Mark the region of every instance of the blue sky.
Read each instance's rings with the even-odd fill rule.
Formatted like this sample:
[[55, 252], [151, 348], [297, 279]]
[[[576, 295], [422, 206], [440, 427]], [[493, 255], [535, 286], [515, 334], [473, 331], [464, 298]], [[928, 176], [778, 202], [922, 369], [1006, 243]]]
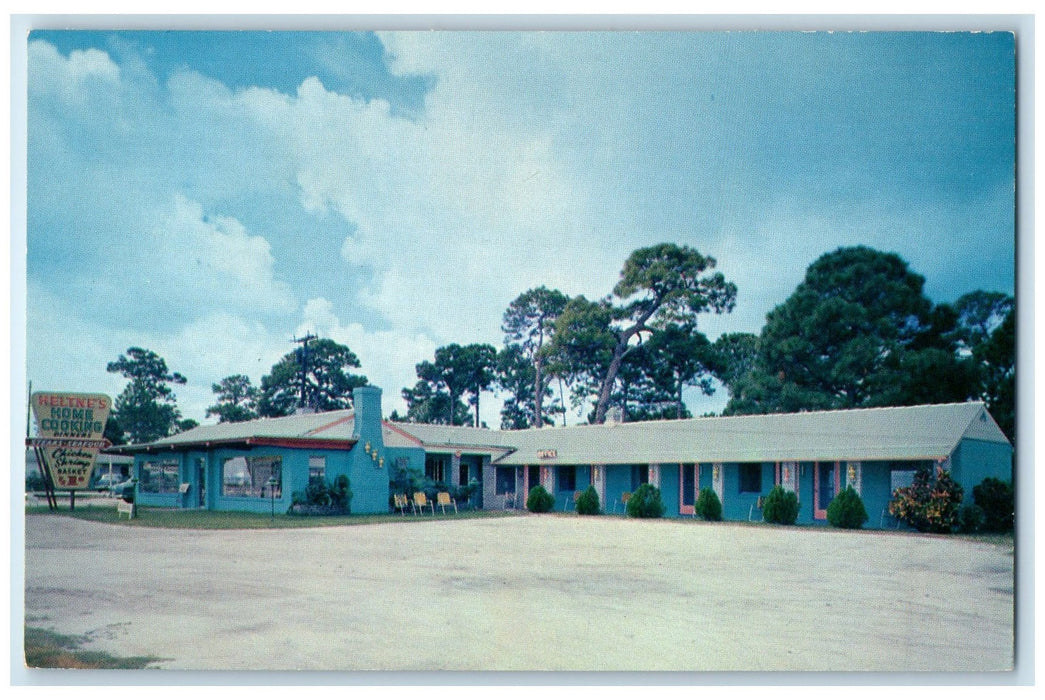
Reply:
[[[232, 373], [247, 373], [256, 384], [306, 329], [347, 344], [362, 358], [362, 372], [385, 390], [385, 410], [403, 409], [399, 391], [415, 381], [414, 366], [447, 342], [501, 342], [500, 315], [517, 294], [541, 284], [593, 298], [609, 293], [630, 251], [668, 240], [711, 254], [740, 290], [733, 314], [700, 319], [710, 338], [726, 331], [760, 331], [767, 311], [787, 298], [814, 259], [840, 246], [861, 244], [901, 254], [923, 276], [931, 299], [944, 303], [974, 289], [1014, 292], [1015, 57], [1012, 34], [957, 32], [475, 32], [38, 32], [28, 36], [27, 377], [38, 388], [120, 393], [125, 382], [104, 367], [133, 344], [151, 348], [190, 380], [177, 391], [183, 414], [203, 422], [213, 383]], [[721, 390], [711, 401], [690, 397], [695, 412], [718, 409], [727, 398]], [[498, 401], [485, 396], [486, 421], [496, 426]]]

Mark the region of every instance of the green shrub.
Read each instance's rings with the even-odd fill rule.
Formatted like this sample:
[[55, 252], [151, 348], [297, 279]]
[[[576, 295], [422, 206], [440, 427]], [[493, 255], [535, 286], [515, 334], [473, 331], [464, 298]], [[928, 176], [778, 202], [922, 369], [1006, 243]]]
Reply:
[[964, 491], [941, 466], [937, 468], [935, 481], [929, 467], [921, 467], [916, 472], [911, 486], [896, 489], [888, 508], [890, 514], [921, 532], [942, 533], [950, 533], [959, 525], [958, 513]]
[[828, 506], [827, 511], [827, 518], [830, 524], [838, 528], [851, 529], [860, 529], [869, 519], [866, 509], [859, 494], [851, 486], [847, 487], [838, 493]]
[[763, 519], [767, 522], [787, 525], [791, 525], [796, 522], [800, 506], [797, 496], [794, 492], [783, 488], [784, 487], [776, 484], [765, 498], [763, 504]]
[[551, 511], [554, 505], [555, 499], [542, 485], [539, 484], [530, 489], [526, 502], [526, 509], [533, 513], [545, 513]]
[[331, 486], [330, 484], [327, 489], [331, 500], [331, 505], [343, 508], [347, 510], [349, 508], [353, 493], [350, 488], [350, 482], [348, 476], [343, 474], [337, 477]]
[[661, 498], [660, 490], [647, 483], [639, 486], [631, 495], [627, 503], [627, 513], [628, 517], [645, 518], [661, 518], [666, 510]]
[[713, 489], [706, 487], [700, 490], [695, 506], [696, 515], [707, 521], [720, 521], [722, 518], [722, 507], [721, 502], [716, 493]]
[[314, 478], [309, 481], [304, 492], [299, 491], [292, 493], [292, 506], [317, 506], [337, 508], [343, 510], [348, 510], [353, 494], [349, 486], [350, 482], [347, 476], [342, 474], [337, 477], [333, 482], [326, 481], [321, 478]]
[[959, 531], [967, 534], [971, 534], [983, 531], [985, 527], [985, 515], [984, 511], [980, 506], [973, 504], [965, 504], [959, 510]]
[[599, 497], [594, 487], [590, 485], [585, 490], [578, 498], [576, 504], [576, 513], [583, 515], [598, 515], [601, 511]]
[[30, 493], [40, 491], [44, 491], [46, 487], [46, 480], [40, 473], [31, 473], [26, 476], [25, 483], [25, 487], [26, 493]]
[[472, 498], [480, 491], [480, 485], [478, 481], [473, 478], [465, 485], [452, 488], [450, 490], [451, 495], [457, 503], [459, 507], [464, 507], [472, 505]]
[[1014, 493], [1011, 484], [989, 476], [980, 484], [973, 487], [973, 496], [975, 505], [982, 509], [984, 518], [982, 529], [988, 532], [1005, 532], [1011, 530], [1014, 524]]

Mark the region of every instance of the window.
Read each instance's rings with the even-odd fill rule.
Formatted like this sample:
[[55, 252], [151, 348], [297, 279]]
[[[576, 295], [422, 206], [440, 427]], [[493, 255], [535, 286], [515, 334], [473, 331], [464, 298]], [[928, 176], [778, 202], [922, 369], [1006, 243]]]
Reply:
[[[240, 456], [227, 459], [222, 464], [222, 495], [234, 497], [275, 498], [281, 497], [281, 456], [245, 457]], [[270, 492], [268, 481], [274, 477], [277, 482]]]
[[440, 483], [444, 482], [445, 462], [447, 457], [443, 456], [434, 456], [428, 455], [425, 460], [425, 477], [435, 482]]
[[739, 469], [739, 493], [761, 493], [762, 464], [758, 463], [744, 463], [738, 465]]
[[572, 466], [562, 466], [557, 468], [557, 474], [556, 478], [558, 491], [576, 491], [576, 467]]
[[907, 488], [913, 485], [915, 473], [915, 470], [899, 469], [894, 469], [890, 471], [890, 493], [895, 492], [899, 488]]
[[139, 490], [144, 493], [177, 493], [179, 488], [179, 466], [177, 461], [169, 460], [165, 461], [149, 461], [141, 463], [141, 472]]
[[314, 481], [325, 482], [325, 474], [326, 458], [323, 456], [309, 456], [309, 481], [310, 483]]
[[515, 469], [510, 467], [498, 467], [496, 471], [496, 494], [501, 495], [515, 492]]

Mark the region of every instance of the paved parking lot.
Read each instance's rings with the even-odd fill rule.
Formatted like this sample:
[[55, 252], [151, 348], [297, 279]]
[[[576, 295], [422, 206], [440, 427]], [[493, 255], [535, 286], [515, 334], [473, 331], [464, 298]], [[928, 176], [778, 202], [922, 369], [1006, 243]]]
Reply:
[[392, 523], [328, 528], [251, 531], [203, 531], [133, 528], [34, 514], [26, 519], [26, 618], [29, 625], [91, 636], [90, 647], [121, 656], [150, 655], [163, 658], [159, 669], [236, 670], [893, 671], [986, 671], [1010, 669], [1013, 662], [1013, 547], [954, 538], [823, 529], [553, 516]]

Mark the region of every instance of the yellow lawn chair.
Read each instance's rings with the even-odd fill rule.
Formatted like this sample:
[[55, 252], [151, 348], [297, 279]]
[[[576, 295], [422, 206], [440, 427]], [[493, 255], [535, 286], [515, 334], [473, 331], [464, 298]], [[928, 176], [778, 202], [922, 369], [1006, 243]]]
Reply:
[[404, 494], [393, 494], [394, 505], [394, 509], [405, 515], [406, 509], [410, 507], [409, 498]]
[[424, 492], [415, 492], [413, 499], [413, 507], [415, 513], [419, 511], [423, 512], [426, 507], [431, 509], [434, 516], [434, 504], [428, 500]]
[[445, 514], [447, 506], [452, 506], [456, 515], [458, 511], [456, 500], [452, 498], [448, 492], [438, 492], [436, 504], [441, 507], [443, 514]]

